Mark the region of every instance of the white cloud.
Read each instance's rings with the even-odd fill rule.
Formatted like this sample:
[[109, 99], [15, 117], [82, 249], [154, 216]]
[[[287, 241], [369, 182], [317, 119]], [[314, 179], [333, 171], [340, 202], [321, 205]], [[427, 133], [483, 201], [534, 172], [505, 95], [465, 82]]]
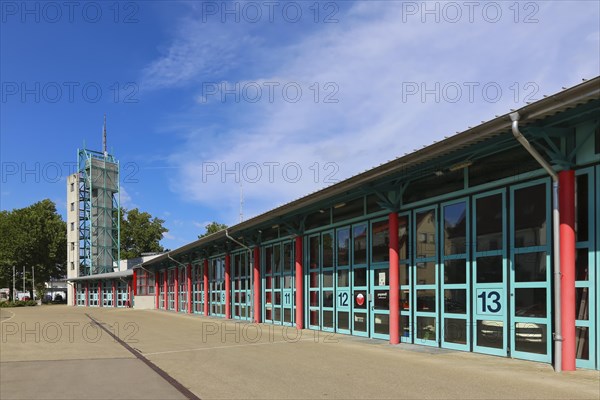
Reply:
[[130, 209], [138, 207], [132, 200], [132, 199], [129, 193], [126, 189], [124, 185], [120, 185], [120, 205], [126, 209]]
[[[260, 165], [263, 178], [257, 183], [243, 182], [245, 218], [325, 186], [324, 175], [338, 167], [335, 179], [342, 179], [449, 135], [524, 105], [525, 96], [537, 88], [537, 98], [579, 82], [579, 78], [597, 76], [599, 65], [596, 41], [598, 10], [585, 9], [585, 3], [541, 3], [537, 24], [515, 24], [510, 16], [495, 24], [479, 19], [474, 23], [422, 23], [418, 17], [403, 23], [401, 3], [377, 2], [358, 2], [334, 24], [303, 35], [291, 44], [265, 45], [255, 27], [249, 28], [242, 24], [205, 25], [188, 18], [166, 55], [150, 65], [145, 73], [159, 86], [197, 85], [197, 96], [189, 102], [203, 98], [200, 76], [213, 80], [257, 84], [264, 87], [265, 82], [298, 83], [303, 90], [303, 97], [296, 103], [283, 101], [281, 92], [273, 103], [268, 101], [215, 104], [191, 104], [187, 124], [177, 123], [175, 129], [186, 141], [171, 157], [170, 162], [179, 168], [172, 182], [172, 190], [185, 198], [217, 209], [221, 219], [237, 221], [240, 205], [240, 188], [233, 174], [223, 174], [223, 166], [252, 174]], [[221, 121], [193, 119], [199, 108], [211, 107], [223, 117]], [[297, 183], [281, 169], [287, 163], [298, 163], [303, 176]], [[491, 101], [482, 89], [486, 85], [503, 90], [498, 101]], [[441, 99], [432, 94], [421, 97], [423, 88], [435, 88], [437, 82]], [[268, 162], [279, 163], [272, 183], [268, 178]], [[336, 103], [324, 103], [323, 98], [337, 86]], [[451, 89], [460, 87], [462, 95], [456, 103], [448, 100], [455, 97]], [[402, 96], [415, 85], [421, 91], [418, 95]], [[316, 82], [320, 89], [318, 101], [314, 101], [315, 91], [309, 88]], [[244, 63], [248, 65], [236, 74], [228, 74], [234, 67]], [[208, 167], [220, 169], [219, 174], [207, 175]], [[468, 93], [473, 82], [477, 83], [471, 100]], [[215, 37], [198, 35], [203, 29]], [[261, 57], [269, 53], [266, 63]]]

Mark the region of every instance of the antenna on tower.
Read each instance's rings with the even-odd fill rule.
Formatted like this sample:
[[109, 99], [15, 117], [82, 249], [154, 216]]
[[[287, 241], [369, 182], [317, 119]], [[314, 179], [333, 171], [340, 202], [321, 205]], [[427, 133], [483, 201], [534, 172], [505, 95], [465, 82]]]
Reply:
[[244, 202], [243, 191], [243, 187], [241, 179], [240, 182], [240, 213], [239, 215], [240, 219], [240, 223], [243, 222], [243, 206]]
[[107, 140], [106, 121], [106, 114], [104, 114], [103, 136], [103, 151], [104, 157], [107, 157], [108, 153], [107, 152]]

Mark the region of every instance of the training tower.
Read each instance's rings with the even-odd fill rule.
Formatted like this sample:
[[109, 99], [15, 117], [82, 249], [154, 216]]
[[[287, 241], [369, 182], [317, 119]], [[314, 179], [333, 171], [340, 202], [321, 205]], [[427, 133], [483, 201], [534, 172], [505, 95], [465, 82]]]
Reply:
[[[67, 207], [68, 247], [68, 278], [113, 272], [118, 266], [120, 258], [120, 205], [119, 164], [116, 158], [107, 152], [106, 143], [106, 118], [104, 118], [103, 137], [103, 152], [86, 149], [78, 149], [77, 172], [69, 177], [67, 181]], [[72, 297], [72, 289], [67, 293]]]

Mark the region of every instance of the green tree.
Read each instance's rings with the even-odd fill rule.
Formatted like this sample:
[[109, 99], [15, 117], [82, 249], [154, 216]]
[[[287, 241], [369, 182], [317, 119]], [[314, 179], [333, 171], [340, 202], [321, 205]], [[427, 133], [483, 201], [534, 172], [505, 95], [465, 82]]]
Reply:
[[229, 227], [225, 224], [218, 223], [213, 221], [205, 226], [205, 233], [203, 234], [198, 235], [198, 238], [201, 238], [217, 232], [225, 229]]
[[160, 243], [164, 233], [168, 232], [168, 229], [163, 226], [164, 220], [154, 217], [147, 212], [142, 212], [137, 208], [126, 210], [122, 207], [121, 212], [121, 233], [120, 237], [121, 259], [127, 259], [140, 257], [142, 253], [149, 252], [161, 252], [165, 250]]
[[22, 280], [22, 271], [25, 267], [27, 284], [31, 282], [32, 268], [35, 268], [35, 279], [37, 289], [43, 288], [44, 282], [52, 278], [58, 278], [66, 275], [66, 261], [67, 253], [66, 224], [57, 212], [55, 203], [48, 199], [46, 199], [24, 208], [0, 212], [0, 270], [0, 287], [12, 287], [12, 269], [14, 265], [19, 277], [16, 286], [20, 288]]

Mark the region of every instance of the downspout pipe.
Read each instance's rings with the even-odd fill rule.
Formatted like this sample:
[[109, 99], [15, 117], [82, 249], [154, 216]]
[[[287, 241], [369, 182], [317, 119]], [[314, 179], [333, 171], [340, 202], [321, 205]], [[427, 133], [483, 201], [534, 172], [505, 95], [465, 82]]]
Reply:
[[[255, 293], [254, 287], [255, 289], [254, 280], [254, 259], [252, 249], [239, 241], [230, 236], [227, 229], [225, 229], [225, 236], [230, 240], [235, 243], [244, 248], [248, 251], [248, 255], [249, 269], [252, 279], [251, 280], [252, 290], [253, 306], [254, 308], [254, 300], [259, 294]], [[254, 313], [256, 310], [251, 311]]]
[[561, 283], [560, 260], [560, 240], [559, 227], [560, 221], [558, 193], [559, 184], [558, 175], [551, 166], [530, 143], [519, 130], [519, 124], [520, 116], [518, 112], [510, 113], [512, 124], [512, 133], [517, 140], [544, 169], [552, 177], [553, 197], [553, 257], [554, 261], [553, 266], [553, 278], [554, 288], [553, 295], [555, 307], [554, 318], [554, 324], [555, 326], [553, 338], [554, 342], [554, 368], [555, 372], [561, 372], [562, 368], [562, 344], [563, 340], [561, 322], [562, 318], [561, 311]]
[[173, 261], [183, 267], [187, 267], [187, 265], [180, 262], [174, 259], [170, 256], [170, 252], [168, 253], [167, 254], [167, 258]]

